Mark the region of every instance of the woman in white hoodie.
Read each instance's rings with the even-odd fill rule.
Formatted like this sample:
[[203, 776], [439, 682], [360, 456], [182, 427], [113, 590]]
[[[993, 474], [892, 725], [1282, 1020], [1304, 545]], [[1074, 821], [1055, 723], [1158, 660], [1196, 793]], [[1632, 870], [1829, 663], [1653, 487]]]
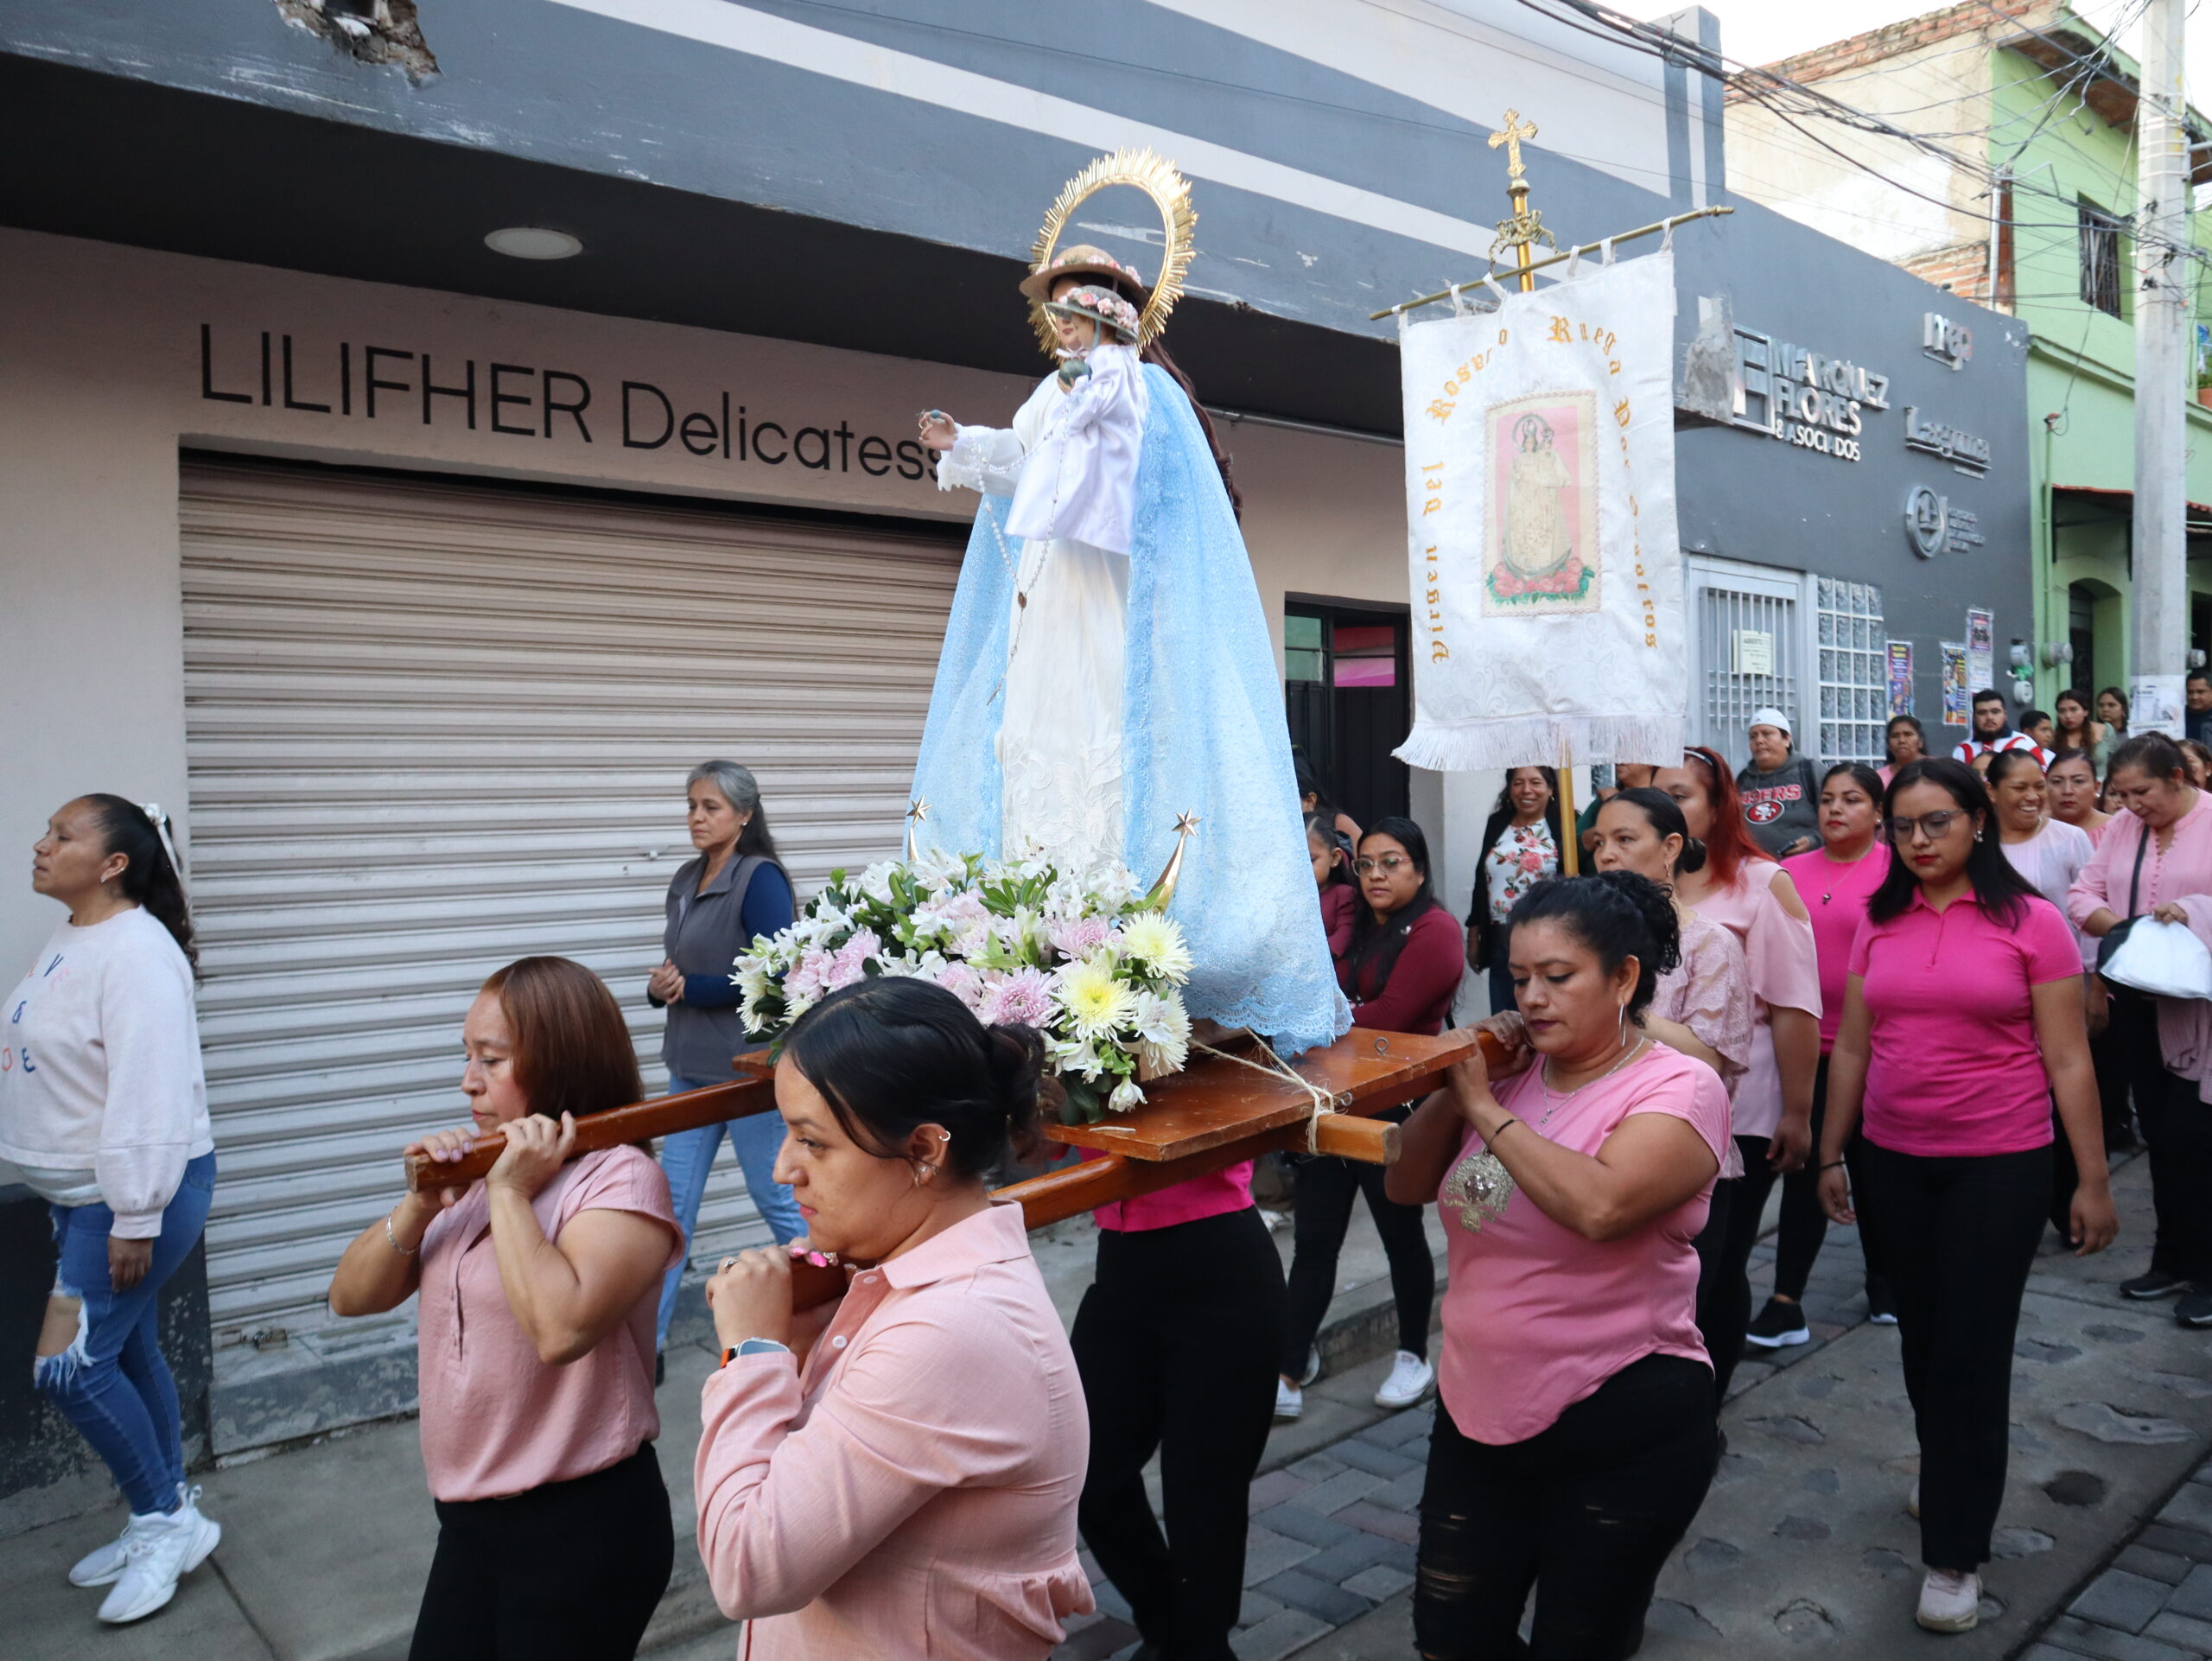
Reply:
[[130, 1519], [120, 1537], [70, 1569], [73, 1584], [113, 1587], [99, 1610], [102, 1620], [120, 1624], [152, 1613], [172, 1599], [178, 1578], [204, 1560], [221, 1538], [186, 1486], [177, 1391], [158, 1346], [158, 1293], [198, 1243], [210, 1208], [215, 1165], [194, 1002], [196, 958], [188, 909], [163, 813], [111, 794], [74, 799], [55, 812], [34, 849], [33, 889], [69, 909], [0, 1014], [0, 1153], [51, 1206], [60, 1261], [33, 1366], [36, 1384], [102, 1456], [130, 1506]]

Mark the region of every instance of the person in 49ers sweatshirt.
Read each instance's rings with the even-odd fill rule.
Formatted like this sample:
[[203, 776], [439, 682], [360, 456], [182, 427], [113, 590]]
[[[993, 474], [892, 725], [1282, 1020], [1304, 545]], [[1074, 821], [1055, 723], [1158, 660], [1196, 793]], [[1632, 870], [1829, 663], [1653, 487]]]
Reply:
[[181, 1576], [207, 1559], [222, 1531], [197, 1509], [198, 1488], [186, 1486], [178, 1395], [158, 1346], [158, 1293], [200, 1239], [210, 1208], [215, 1163], [194, 1003], [196, 958], [189, 913], [164, 814], [113, 795], [90, 794], [60, 808], [34, 847], [33, 889], [69, 909], [0, 1012], [0, 1155], [52, 1207], [59, 1262], [34, 1365], [35, 1384], [103, 1458], [130, 1507], [121, 1537], [81, 1559], [68, 1573], [76, 1586], [111, 1588], [98, 1611], [108, 1623], [135, 1621], [168, 1604]]

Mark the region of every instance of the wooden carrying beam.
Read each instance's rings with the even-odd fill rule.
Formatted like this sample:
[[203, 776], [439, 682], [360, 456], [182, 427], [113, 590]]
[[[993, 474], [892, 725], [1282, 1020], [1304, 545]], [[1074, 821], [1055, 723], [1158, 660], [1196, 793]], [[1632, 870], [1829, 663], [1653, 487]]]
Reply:
[[[1304, 1149], [1316, 1109], [1313, 1091], [1262, 1065], [1200, 1054], [1185, 1071], [1148, 1086], [1148, 1102], [1133, 1112], [1093, 1124], [1046, 1126], [1048, 1139], [1109, 1155], [1000, 1191], [1022, 1203], [1033, 1227], [1281, 1149]], [[1478, 1039], [1471, 1028], [1433, 1038], [1356, 1028], [1334, 1044], [1297, 1058], [1294, 1071], [1334, 1105], [1313, 1124], [1319, 1150], [1379, 1163], [1395, 1156], [1395, 1127], [1363, 1123], [1359, 1117], [1425, 1095]], [[587, 1153], [773, 1110], [773, 1079], [758, 1076], [607, 1111], [578, 1122], [576, 1149]], [[482, 1136], [467, 1156], [446, 1163], [412, 1155], [404, 1160], [407, 1188], [415, 1192], [465, 1185], [487, 1174], [505, 1144], [496, 1130]], [[1478, 1041], [1493, 1064], [1503, 1057], [1496, 1040], [1484, 1033]]]

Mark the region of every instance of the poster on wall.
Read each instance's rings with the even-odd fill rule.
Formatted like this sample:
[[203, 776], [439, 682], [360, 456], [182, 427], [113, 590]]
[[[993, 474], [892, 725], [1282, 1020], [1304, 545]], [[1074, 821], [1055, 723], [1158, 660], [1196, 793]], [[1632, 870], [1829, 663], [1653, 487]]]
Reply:
[[1944, 726], [1965, 728], [1970, 724], [1971, 695], [1968, 671], [1968, 648], [1964, 642], [1940, 641], [1942, 717]]
[[1996, 684], [1993, 659], [1993, 614], [1988, 610], [1969, 609], [1967, 614], [1966, 671], [1970, 692], [1993, 687]]
[[1529, 294], [1499, 290], [1494, 311], [1464, 309], [1420, 322], [1401, 313], [1411, 586], [1414, 595], [1414, 727], [1396, 757], [1432, 771], [1640, 760], [1679, 753], [1686, 736], [1688, 684], [1681, 569], [1674, 495], [1673, 255], [1663, 252], [1608, 265]]
[[1891, 717], [1914, 715], [1913, 648], [1910, 642], [1892, 640], [1887, 646], [1888, 714]]

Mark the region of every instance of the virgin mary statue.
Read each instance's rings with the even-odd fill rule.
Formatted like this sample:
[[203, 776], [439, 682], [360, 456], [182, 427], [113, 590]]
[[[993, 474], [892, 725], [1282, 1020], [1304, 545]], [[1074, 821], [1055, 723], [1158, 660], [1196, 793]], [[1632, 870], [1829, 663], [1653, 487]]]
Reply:
[[1003, 429], [960, 424], [937, 410], [922, 417], [922, 441], [939, 454], [938, 484], [982, 493], [950, 615], [916, 771], [915, 795], [930, 804], [929, 837], [943, 848], [1012, 857], [1033, 850], [1069, 869], [1117, 862], [1139, 873], [1159, 869], [1175, 843], [1179, 817], [1197, 818], [1173, 904], [1196, 964], [1185, 998], [1190, 1015], [1265, 1034], [1287, 1053], [1331, 1042], [1351, 1024], [1333, 971], [1307, 856], [1274, 652], [1221, 459], [1192, 391], [1146, 329], [1166, 309], [1133, 270], [1092, 246], [1046, 254], [1024, 284], [1058, 362]]

